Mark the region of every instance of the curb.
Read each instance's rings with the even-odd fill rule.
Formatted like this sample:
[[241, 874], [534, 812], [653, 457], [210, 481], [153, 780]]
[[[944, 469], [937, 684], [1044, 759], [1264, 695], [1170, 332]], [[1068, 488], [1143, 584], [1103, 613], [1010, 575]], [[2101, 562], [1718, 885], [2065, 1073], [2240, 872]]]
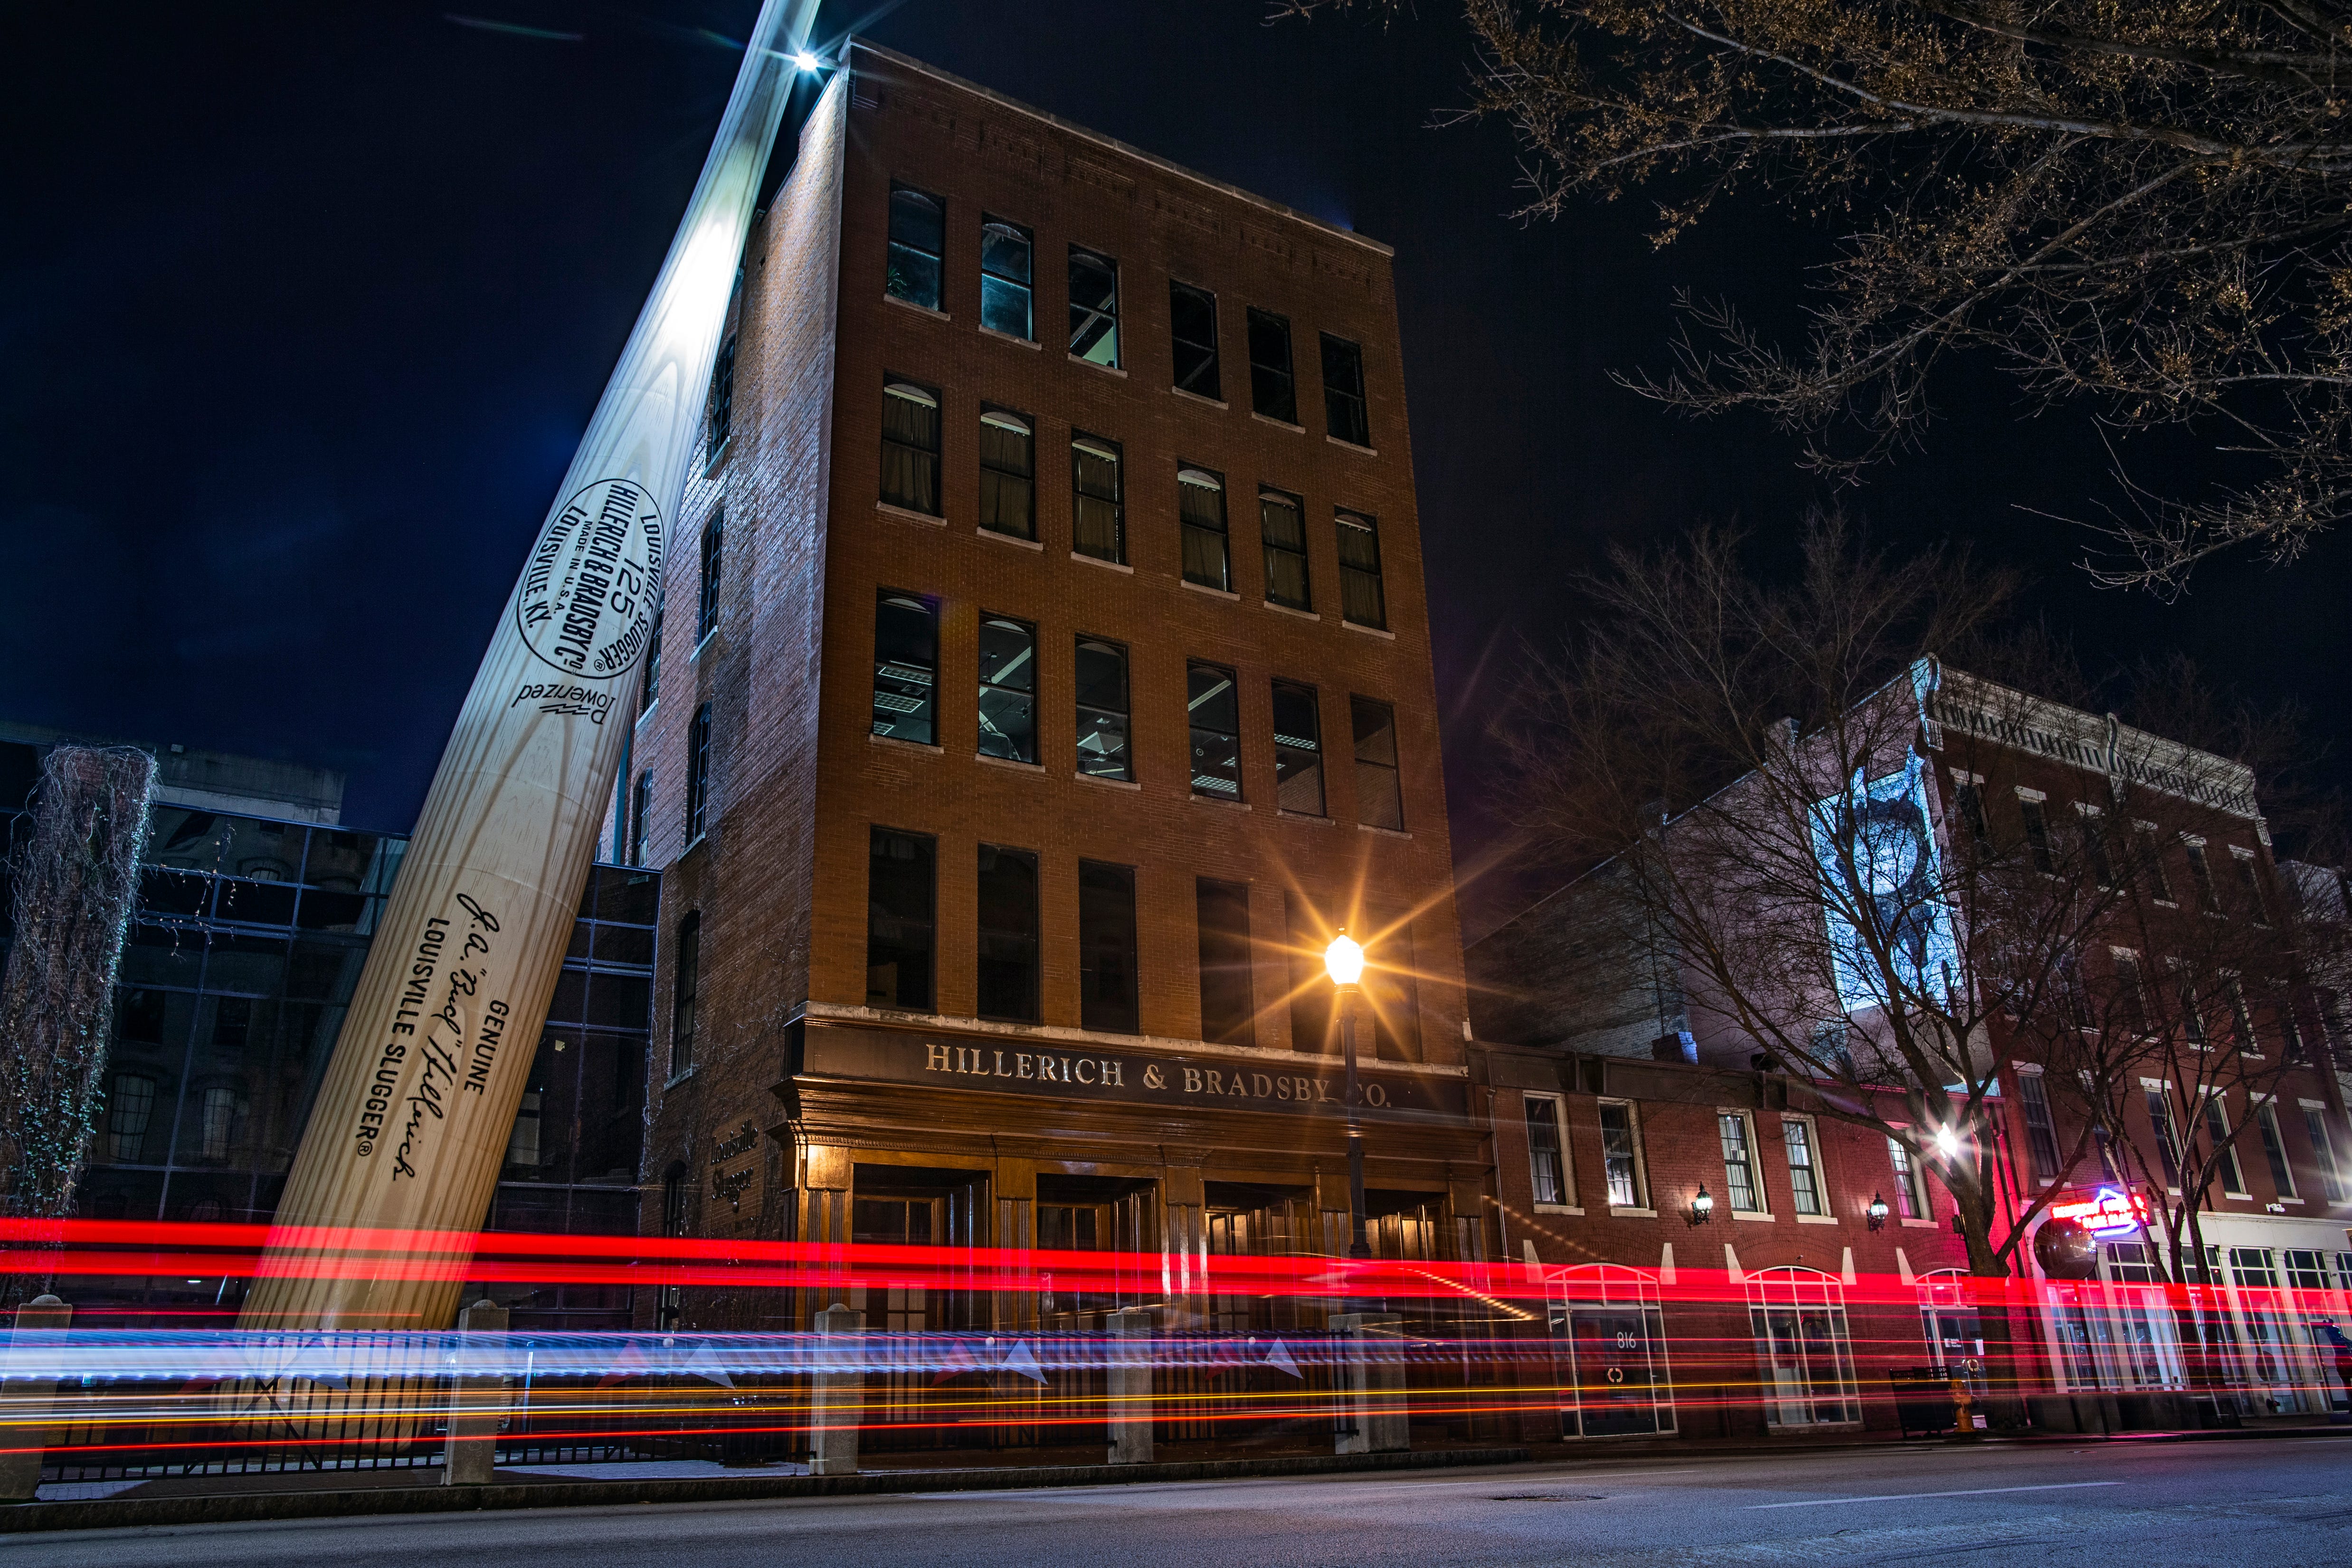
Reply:
[[1427, 1452], [1139, 1464], [866, 1473], [827, 1477], [729, 1477], [402, 1488], [336, 1492], [289, 1492], [28, 1503], [0, 1508], [0, 1534], [173, 1526], [335, 1517], [860, 1496], [951, 1490], [1002, 1490], [1504, 1465], [1527, 1462], [1532, 1457], [1525, 1447]]

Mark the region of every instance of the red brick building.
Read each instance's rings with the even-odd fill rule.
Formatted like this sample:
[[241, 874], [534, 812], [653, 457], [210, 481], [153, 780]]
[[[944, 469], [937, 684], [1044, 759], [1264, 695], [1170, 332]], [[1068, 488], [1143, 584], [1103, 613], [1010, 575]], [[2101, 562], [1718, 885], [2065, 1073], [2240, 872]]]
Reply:
[[[1193, 1264], [1222, 1250], [1343, 1251], [1348, 1203], [1325, 942], [1343, 924], [1370, 947], [1363, 1030], [1376, 1244], [1416, 1256], [1480, 1256], [1486, 1163], [1466, 1112], [1465, 1013], [1389, 249], [866, 44], [855, 43], [800, 133], [797, 157], [748, 243], [712, 409], [708, 470], [690, 489], [667, 581], [664, 627], [616, 812], [617, 856], [664, 868], [646, 1229], [719, 1237], [1107, 1248], [1160, 1256], [1130, 1299], [864, 1292], [875, 1328], [1095, 1327], [1106, 1308], [1148, 1301], [1168, 1327], [1231, 1326], [1276, 1310], [1202, 1296]], [[666, 1320], [706, 1327], [805, 1327], [816, 1296], [688, 1291], [659, 1304]]]

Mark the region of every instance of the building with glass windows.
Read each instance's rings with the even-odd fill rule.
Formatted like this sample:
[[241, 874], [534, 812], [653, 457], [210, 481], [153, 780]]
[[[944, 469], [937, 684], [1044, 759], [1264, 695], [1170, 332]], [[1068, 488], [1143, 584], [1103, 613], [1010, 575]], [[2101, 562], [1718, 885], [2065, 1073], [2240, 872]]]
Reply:
[[[664, 872], [646, 1226], [702, 1236], [1118, 1249], [1162, 1258], [1132, 1295], [855, 1293], [876, 1328], [1100, 1327], [1104, 1310], [1148, 1301], [1166, 1329], [1319, 1322], [1327, 1304], [1228, 1301], [1201, 1289], [1202, 1261], [1229, 1251], [1343, 1252], [1349, 1216], [1332, 994], [1320, 953], [1342, 926], [1370, 948], [1360, 1037], [1370, 1105], [1369, 1203], [1384, 1252], [1444, 1258], [1487, 1257], [1486, 1159], [1468, 1111], [1464, 996], [1389, 249], [866, 43], [851, 44], [745, 254], [699, 479], [680, 522], [705, 548], [677, 552], [612, 833], [615, 852]], [[658, 1310], [700, 1328], [804, 1326], [818, 1296], [688, 1289]]]
[[[341, 777], [324, 769], [162, 747], [136, 915], [121, 959], [102, 1105], [77, 1200], [82, 1217], [250, 1224], [269, 1221], [406, 841], [404, 836], [361, 831], [341, 824]], [[657, 872], [601, 866], [592, 873], [486, 1227], [573, 1234], [633, 1234], [636, 1225]], [[163, 1279], [101, 1281], [75, 1290], [78, 1310], [180, 1325], [236, 1317], [244, 1280]], [[626, 1288], [499, 1284], [487, 1290], [513, 1305], [518, 1327], [624, 1328], [632, 1306]], [[16, 843], [32, 802], [41, 753], [66, 735], [11, 725], [0, 729], [0, 842]]]

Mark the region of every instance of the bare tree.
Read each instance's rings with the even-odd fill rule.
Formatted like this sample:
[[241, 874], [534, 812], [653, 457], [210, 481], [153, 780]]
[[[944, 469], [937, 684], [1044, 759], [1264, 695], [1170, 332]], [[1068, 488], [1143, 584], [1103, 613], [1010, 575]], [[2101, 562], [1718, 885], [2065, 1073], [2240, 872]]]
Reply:
[[[2352, 209], [2342, 195], [2352, 160], [2352, 6], [2342, 0], [1465, 0], [1478, 49], [1472, 111], [1508, 121], [1525, 147], [1526, 216], [1555, 216], [1575, 198], [1654, 193], [1664, 245], [1738, 189], [1768, 188], [1814, 219], [1854, 226], [1820, 282], [1822, 298], [1802, 351], [1778, 347], [1727, 304], [1693, 302], [1674, 374], [1629, 384], [1689, 411], [1759, 408], [1809, 436], [1808, 462], [1843, 474], [1917, 438], [1930, 416], [1929, 373], [1952, 351], [1990, 349], [2039, 401], [2086, 400], [2117, 431], [2188, 426], [2235, 454], [2237, 479], [2191, 500], [2156, 499], [2135, 488], [2100, 527], [2109, 544], [2092, 569], [2099, 580], [2177, 593], [2198, 561], [2237, 545], [2287, 562], [2352, 507]], [[1276, 11], [1309, 14], [1349, 0], [1276, 0]]]
[[[1751, 1043], [1757, 1064], [1783, 1075], [1789, 1103], [1884, 1134], [1951, 1194], [1972, 1274], [2004, 1279], [2054, 1193], [2097, 1154], [2103, 1116], [2077, 1115], [2065, 1145], [2035, 1152], [2046, 1183], [2019, 1191], [1998, 1105], [2005, 1063], [2024, 1060], [2058, 1082], [2121, 1083], [2165, 1037], [2160, 1015], [2120, 1001], [2129, 978], [2112, 955], [2129, 940], [2140, 858], [2212, 822], [2218, 801], [2251, 809], [2246, 770], [2087, 713], [1952, 668], [1942, 656], [1974, 652], [2008, 675], [2038, 670], [2044, 689], [2079, 684], [2069, 666], [2031, 640], [1994, 641], [2013, 583], [1944, 552], [1899, 562], [1857, 542], [1836, 519], [1815, 519], [1803, 534], [1801, 578], [1774, 587], [1747, 569], [1737, 539], [1706, 532], [1671, 554], [1615, 556], [1612, 574], [1590, 585], [1598, 611], [1563, 654], [1539, 659], [1498, 735], [1511, 766], [1515, 816], [1548, 849], [1578, 868], [1576, 918], [1619, 955], [1627, 992], [1673, 973], [1703, 1053]], [[1991, 789], [2010, 790], [2026, 734], [2045, 736], [2079, 800], [2044, 790], [2012, 819], [1988, 811]], [[1985, 1321], [1997, 1374], [2011, 1370], [2007, 1320], [1996, 1310]], [[2099, 741], [2054, 732], [2065, 713]]]

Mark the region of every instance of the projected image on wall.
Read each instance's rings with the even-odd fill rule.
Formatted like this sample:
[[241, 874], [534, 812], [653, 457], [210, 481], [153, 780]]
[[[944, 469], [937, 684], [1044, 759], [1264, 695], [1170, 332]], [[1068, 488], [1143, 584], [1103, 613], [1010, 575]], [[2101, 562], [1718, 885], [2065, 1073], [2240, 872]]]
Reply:
[[1958, 952], [1948, 910], [1938, 894], [1941, 861], [1928, 824], [1923, 762], [1913, 753], [1901, 770], [1865, 784], [1858, 769], [1848, 790], [1815, 803], [1813, 836], [1840, 1004], [1848, 1013], [1888, 1005], [1887, 978], [1854, 921], [1861, 915], [1889, 949], [1895, 990], [1939, 996], [1950, 981]]

